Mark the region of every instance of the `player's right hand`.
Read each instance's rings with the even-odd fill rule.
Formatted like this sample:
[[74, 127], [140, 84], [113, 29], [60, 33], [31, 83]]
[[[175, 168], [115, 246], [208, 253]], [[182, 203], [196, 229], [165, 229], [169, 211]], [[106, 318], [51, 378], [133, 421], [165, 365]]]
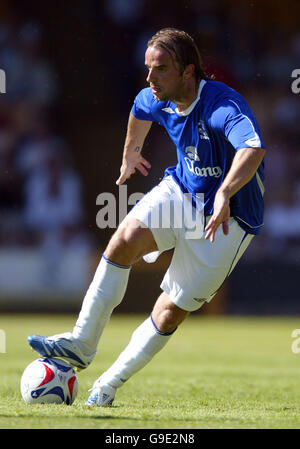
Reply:
[[120, 175], [117, 181], [116, 182], [117, 186], [123, 184], [126, 180], [130, 178], [130, 176], [136, 172], [136, 169], [140, 171], [144, 176], [148, 176], [148, 170], [151, 169], [151, 165], [146, 159], [141, 156], [141, 154], [137, 154], [134, 158], [127, 159], [123, 161], [120, 171]]

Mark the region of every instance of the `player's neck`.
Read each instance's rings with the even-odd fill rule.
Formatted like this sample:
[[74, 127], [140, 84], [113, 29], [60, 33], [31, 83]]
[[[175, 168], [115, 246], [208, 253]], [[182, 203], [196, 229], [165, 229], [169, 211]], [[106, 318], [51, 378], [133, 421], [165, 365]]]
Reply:
[[199, 82], [194, 81], [193, 83], [189, 84], [183, 88], [180, 97], [173, 102], [177, 105], [178, 111], [182, 112], [186, 110], [196, 99], [198, 95], [199, 86]]

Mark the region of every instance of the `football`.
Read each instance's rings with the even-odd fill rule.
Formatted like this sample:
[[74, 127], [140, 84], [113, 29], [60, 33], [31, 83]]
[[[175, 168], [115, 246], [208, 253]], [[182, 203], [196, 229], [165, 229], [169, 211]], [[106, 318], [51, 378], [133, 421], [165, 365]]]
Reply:
[[52, 403], [56, 404], [60, 404], [64, 403], [70, 406], [74, 401], [78, 392], [78, 379], [71, 365], [62, 359], [54, 358], [39, 358], [28, 365], [25, 370], [21, 378], [20, 384], [21, 394], [25, 402], [29, 404], [39, 403], [40, 404], [48, 404]]

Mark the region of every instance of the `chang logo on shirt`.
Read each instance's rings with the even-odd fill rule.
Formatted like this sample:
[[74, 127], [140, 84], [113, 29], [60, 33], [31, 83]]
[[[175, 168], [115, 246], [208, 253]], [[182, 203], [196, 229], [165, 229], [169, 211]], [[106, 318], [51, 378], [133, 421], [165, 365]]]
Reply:
[[195, 175], [201, 177], [206, 177], [208, 176], [217, 178], [221, 176], [222, 175], [222, 171], [221, 167], [217, 166], [213, 167], [205, 167], [201, 168], [194, 163], [200, 161], [200, 159], [197, 152], [197, 148], [193, 146], [188, 146], [185, 148], [185, 152], [187, 155], [184, 159], [186, 162], [188, 170], [194, 174]]

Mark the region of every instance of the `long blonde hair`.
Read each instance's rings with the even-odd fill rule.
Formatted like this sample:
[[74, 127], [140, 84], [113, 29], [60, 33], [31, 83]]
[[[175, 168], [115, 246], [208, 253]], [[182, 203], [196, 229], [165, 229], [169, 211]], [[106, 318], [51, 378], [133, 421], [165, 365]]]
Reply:
[[194, 64], [194, 71], [196, 82], [198, 82], [202, 79], [210, 79], [214, 78], [206, 74], [203, 68], [203, 64], [201, 56], [197, 46], [193, 38], [189, 34], [184, 31], [173, 28], [164, 28], [157, 32], [148, 42], [148, 47], [158, 47], [168, 51], [178, 64], [182, 74], [188, 64]]

